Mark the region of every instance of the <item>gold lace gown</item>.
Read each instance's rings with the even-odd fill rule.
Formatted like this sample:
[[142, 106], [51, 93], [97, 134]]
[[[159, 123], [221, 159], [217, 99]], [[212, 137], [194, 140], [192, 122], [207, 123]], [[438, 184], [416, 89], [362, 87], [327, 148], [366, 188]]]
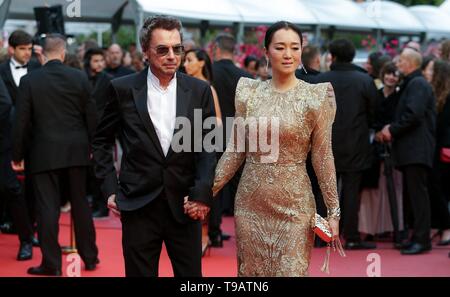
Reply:
[[[311, 221], [316, 211], [315, 202], [305, 164], [308, 153], [311, 149], [313, 164], [328, 211], [328, 215], [332, 216], [339, 208], [334, 161], [331, 144], [331, 131], [336, 108], [334, 94], [330, 83], [325, 83], [314, 85], [298, 80], [297, 85], [286, 92], [278, 92], [273, 86], [271, 81], [262, 82], [242, 77], [237, 86], [235, 103], [236, 109], [235, 122], [229, 143], [217, 166], [213, 191], [214, 195], [231, 179], [242, 163], [246, 161], [235, 199], [235, 221], [239, 276], [307, 276], [314, 236], [311, 226]], [[262, 157], [269, 155], [266, 150], [249, 150], [250, 137], [248, 128], [244, 134], [235, 133], [237, 119], [244, 119], [247, 124], [250, 118], [275, 117], [279, 118], [279, 151], [277, 159], [267, 160]], [[243, 138], [247, 144], [239, 151], [239, 143]], [[266, 132], [270, 140], [271, 125]]]

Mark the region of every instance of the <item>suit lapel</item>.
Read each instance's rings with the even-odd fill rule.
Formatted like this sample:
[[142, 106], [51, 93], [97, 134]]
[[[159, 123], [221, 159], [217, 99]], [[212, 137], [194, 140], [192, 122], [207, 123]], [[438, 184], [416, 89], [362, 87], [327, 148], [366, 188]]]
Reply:
[[138, 74], [137, 79], [132, 91], [138, 113], [143, 124], [148, 134], [159, 154], [164, 158], [164, 156], [161, 145], [148, 111], [147, 106], [147, 95], [148, 97], [147, 88], [147, 78], [148, 68], [146, 68]]
[[11, 68], [10, 63], [11, 65], [11, 60], [9, 59], [5, 69], [6, 76], [9, 81], [9, 82], [14, 89], [17, 90], [17, 87], [15, 83], [14, 79], [12, 75]]
[[[176, 118], [183, 117], [188, 117], [189, 110], [191, 98], [191, 90], [188, 86], [184, 78], [184, 74], [177, 72], [177, 95], [176, 102]], [[173, 154], [172, 145], [171, 145], [168, 152], [167, 157], [168, 158]], [[173, 133], [174, 135], [180, 130], [175, 127]]]

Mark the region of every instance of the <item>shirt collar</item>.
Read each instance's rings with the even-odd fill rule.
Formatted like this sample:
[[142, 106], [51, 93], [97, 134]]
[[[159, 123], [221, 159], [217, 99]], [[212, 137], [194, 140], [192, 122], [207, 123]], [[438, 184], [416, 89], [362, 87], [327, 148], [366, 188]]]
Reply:
[[167, 88], [165, 89], [160, 85], [160, 81], [152, 72], [150, 67], [148, 67], [148, 78], [150, 82], [153, 86], [155, 88], [159, 91], [162, 92], [168, 92], [166, 91], [174, 87], [174, 85], [176, 85], [177, 78], [175, 73]]

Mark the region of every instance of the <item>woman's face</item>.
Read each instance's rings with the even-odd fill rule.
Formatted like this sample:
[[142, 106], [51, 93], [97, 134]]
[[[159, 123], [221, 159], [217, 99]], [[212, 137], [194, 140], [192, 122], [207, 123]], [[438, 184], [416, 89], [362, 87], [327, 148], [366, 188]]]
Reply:
[[289, 74], [294, 73], [301, 63], [301, 54], [302, 52], [300, 40], [300, 36], [296, 32], [291, 29], [280, 29], [274, 33], [273, 37], [268, 49], [266, 49], [267, 57], [268, 55], [271, 65], [273, 74], [279, 73], [280, 74]]
[[194, 52], [190, 52], [186, 55], [184, 65], [187, 74], [193, 76], [194, 76], [202, 72], [202, 69], [204, 65], [204, 61], [199, 61]]
[[395, 73], [386, 73], [384, 76], [383, 80], [383, 84], [388, 87], [394, 87], [398, 84], [399, 78]]
[[423, 70], [423, 74], [426, 80], [431, 83], [433, 77], [434, 61], [430, 61], [427, 65], [425, 69]]

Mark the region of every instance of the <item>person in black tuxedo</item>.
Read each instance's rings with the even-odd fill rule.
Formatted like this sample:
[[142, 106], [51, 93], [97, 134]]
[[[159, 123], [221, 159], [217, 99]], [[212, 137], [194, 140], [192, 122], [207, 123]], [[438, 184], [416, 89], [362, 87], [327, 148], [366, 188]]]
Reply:
[[420, 68], [422, 61], [422, 55], [412, 48], [404, 48], [396, 65], [398, 69], [405, 77], [401, 89], [401, 93], [396, 110], [394, 121], [383, 128], [377, 137], [392, 143], [392, 152], [395, 165], [402, 170], [405, 193], [409, 200], [414, 220], [414, 233], [410, 241], [403, 246], [401, 253], [405, 255], [412, 255], [419, 254], [431, 250], [430, 229], [431, 222], [430, 213], [430, 203], [428, 189], [428, 178], [432, 167], [435, 147], [436, 111], [436, 100], [431, 86], [423, 76]]
[[[89, 164], [90, 144], [96, 123], [95, 103], [90, 95], [90, 87], [86, 75], [81, 71], [63, 64], [66, 47], [65, 38], [57, 34], [51, 34], [45, 38], [44, 53], [47, 60], [45, 65], [23, 77], [20, 84], [13, 138], [13, 170], [23, 170], [25, 153], [29, 156], [25, 165], [31, 174], [36, 197], [38, 234], [43, 258], [40, 266], [28, 269], [28, 274], [45, 275], [61, 275], [61, 249], [58, 243], [58, 233], [61, 193], [63, 189], [68, 193], [71, 204], [75, 230], [77, 249], [85, 264], [85, 269], [92, 270], [96, 268], [98, 251], [95, 242], [95, 232], [90, 210], [86, 196], [86, 171]], [[25, 142], [30, 143], [26, 147]]]
[[0, 195], [6, 198], [2, 205], [8, 206], [20, 240], [20, 248], [16, 259], [20, 261], [28, 260], [32, 258], [33, 235], [33, 229], [27, 211], [26, 203], [23, 194], [22, 188], [16, 174], [11, 167], [11, 115], [12, 103], [5, 85], [0, 79], [0, 169]]
[[[116, 214], [120, 214], [122, 222], [122, 242], [126, 276], [158, 276], [158, 264], [162, 246], [164, 242], [171, 260], [175, 276], [201, 276], [201, 219], [205, 218], [212, 200], [212, 187], [216, 162], [215, 153], [204, 150], [193, 150], [194, 144], [202, 141], [209, 130], [201, 130], [194, 133], [194, 111], [201, 114], [200, 121], [213, 116], [213, 99], [210, 86], [205, 82], [178, 72], [183, 52], [181, 33], [181, 23], [174, 18], [159, 16], [146, 20], [141, 30], [141, 44], [149, 62], [149, 66], [139, 73], [112, 80], [109, 89], [109, 96], [93, 142], [94, 156], [96, 163], [96, 175], [103, 181], [102, 189], [108, 200], [108, 207]], [[117, 134], [122, 143], [123, 151], [120, 174], [118, 178], [113, 162], [112, 148]], [[175, 145], [172, 141], [179, 132], [187, 129], [191, 141], [188, 149], [174, 150]], [[176, 126], [177, 121], [184, 118], [191, 123], [192, 128]], [[190, 206], [191, 212], [185, 213], [184, 208], [185, 198]], [[182, 142], [189, 141], [183, 138]]]
[[[92, 88], [92, 96], [96, 102], [97, 114], [97, 119], [101, 118], [104, 108], [108, 98], [108, 88], [110, 81], [114, 78], [104, 71], [105, 67], [105, 59], [103, 50], [99, 48], [92, 48], [87, 50], [84, 56], [84, 69], [86, 72]], [[95, 218], [109, 217], [109, 211], [107, 207], [107, 202], [101, 193], [100, 184], [95, 177], [94, 165], [93, 163], [88, 175], [88, 187], [93, 199], [92, 206], [94, 219]]]
[[355, 49], [353, 44], [344, 38], [333, 42], [328, 46], [332, 59], [331, 71], [319, 74], [316, 82], [331, 82], [335, 92], [337, 109], [332, 133], [333, 145], [333, 151], [338, 179], [342, 181], [341, 199], [342, 203], [342, 217], [343, 233], [346, 240], [345, 249], [371, 249], [376, 247], [374, 243], [361, 240], [358, 229], [361, 183], [364, 170], [372, 167], [373, 155], [370, 140], [370, 129], [373, 124], [377, 98], [377, 90], [373, 81], [369, 75], [358, 70], [352, 62], [355, 56]]
[[[16, 230], [21, 240], [21, 246], [17, 260], [24, 260], [31, 259], [32, 254], [31, 251], [29, 234], [31, 233], [33, 245], [38, 245], [37, 239], [33, 236], [32, 224], [34, 221], [34, 208], [33, 206], [34, 200], [29, 190], [24, 192], [23, 187], [17, 179], [17, 175], [11, 170], [11, 131], [12, 123], [8, 120], [3, 128], [5, 135], [6, 145], [4, 153], [6, 157], [3, 166], [3, 175], [0, 182], [4, 183], [4, 189], [6, 190], [5, 197], [10, 197], [6, 204], [12, 203], [8, 209], [11, 211], [7, 213], [6, 218], [0, 228], [5, 233], [14, 233]], [[12, 104], [10, 114], [11, 120], [14, 115], [20, 79], [29, 72], [40, 67], [39, 63], [31, 61], [33, 44], [31, 35], [21, 30], [15, 30], [8, 38], [9, 50], [12, 54], [11, 57], [0, 65], [0, 76], [4, 84], [5, 90]], [[26, 178], [24, 186], [28, 189], [31, 182]], [[9, 222], [9, 213], [15, 224]], [[24, 199], [26, 193], [27, 200]], [[20, 223], [19, 227], [16, 223]]]
[[[216, 90], [218, 95], [220, 108], [222, 115], [222, 121], [224, 130], [223, 135], [223, 143], [222, 151], [216, 154], [219, 160], [222, 154], [225, 149], [231, 132], [226, 125], [226, 119], [233, 119], [235, 115], [235, 92], [238, 82], [241, 77], [253, 78], [252, 75], [241, 69], [236, 66], [234, 60], [234, 52], [236, 44], [235, 38], [229, 34], [220, 34], [215, 39], [213, 47], [213, 55], [215, 61], [212, 66], [213, 74], [213, 80], [212, 84]], [[223, 234], [220, 227], [221, 225], [222, 212], [232, 215], [234, 211], [234, 199], [237, 189], [244, 164], [238, 172], [237, 172], [230, 182], [219, 192], [214, 201], [211, 211], [209, 223], [209, 236], [212, 247], [223, 247], [223, 239], [228, 239], [229, 235]]]

